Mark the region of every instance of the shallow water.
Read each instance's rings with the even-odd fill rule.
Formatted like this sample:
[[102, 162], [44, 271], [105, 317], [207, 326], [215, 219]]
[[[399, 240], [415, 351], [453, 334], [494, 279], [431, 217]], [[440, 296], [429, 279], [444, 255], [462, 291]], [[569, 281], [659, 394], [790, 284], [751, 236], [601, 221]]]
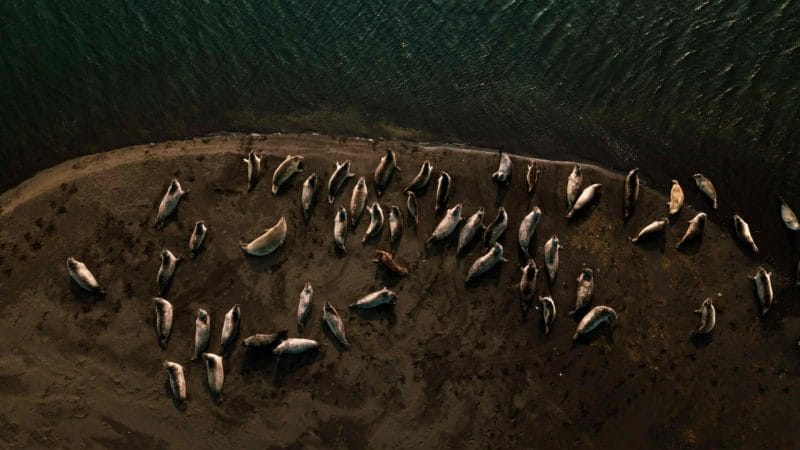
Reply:
[[659, 2], [432, 1], [428, 2], [280, 2], [276, 1], [172, 2], [120, 2], [103, 9], [72, 1], [5, 2], [2, 6], [0, 65], [0, 160], [4, 189], [50, 165], [76, 155], [124, 145], [224, 130], [317, 130], [331, 133], [464, 141], [547, 157], [591, 160], [619, 170], [642, 165], [644, 175], [666, 191], [670, 177], [689, 183], [691, 174], [700, 170], [718, 183], [723, 207], [751, 211], [778, 193], [797, 194], [799, 173], [792, 168], [799, 152], [794, 130], [798, 109], [798, 4], [792, 2], [696, 1], [686, 6]]

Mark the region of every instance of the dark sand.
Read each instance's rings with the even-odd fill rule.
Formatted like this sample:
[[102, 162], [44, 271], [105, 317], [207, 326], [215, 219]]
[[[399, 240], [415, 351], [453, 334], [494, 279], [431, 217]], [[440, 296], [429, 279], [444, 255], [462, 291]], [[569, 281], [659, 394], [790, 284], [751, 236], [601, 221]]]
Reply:
[[[235, 447], [542, 448], [789, 448], [796, 447], [800, 319], [788, 260], [774, 272], [776, 304], [764, 320], [759, 319], [750, 276], [760, 262], [732, 237], [728, 217], [708, 224], [704, 238], [677, 252], [672, 246], [698, 208], [709, 209], [692, 184], [682, 182], [689, 203], [668, 230], [668, 240], [635, 246], [627, 238], [666, 213], [665, 186], [657, 192], [645, 185], [632, 221], [622, 222], [622, 175], [586, 166], [583, 183], [603, 182], [603, 195], [595, 210], [568, 224], [564, 217], [566, 180], [571, 164], [545, 162], [535, 196], [525, 195], [525, 161], [516, 157], [511, 188], [499, 190], [490, 180], [498, 155], [450, 148], [303, 135], [269, 135], [257, 139], [227, 136], [133, 147], [77, 159], [43, 172], [0, 197], [2, 216], [0, 235], [0, 382], [0, 441], [3, 447]], [[354, 172], [370, 177], [385, 147], [395, 148], [401, 168], [380, 203], [404, 205], [403, 189], [425, 158], [454, 177], [450, 205], [463, 201], [466, 216], [484, 205], [489, 223], [500, 204], [509, 210], [509, 229], [501, 240], [510, 261], [466, 287], [463, 275], [480, 252], [475, 243], [465, 257], [455, 257], [455, 237], [425, 250], [422, 243], [437, 221], [433, 214], [434, 181], [420, 197], [421, 221], [417, 231], [407, 223], [396, 257], [412, 271], [405, 280], [388, 276], [370, 261], [375, 249], [388, 247], [388, 225], [379, 240], [360, 245], [367, 216], [348, 240], [350, 255], [337, 257], [332, 242], [334, 206], [327, 203], [323, 186], [309, 225], [303, 223], [299, 203], [302, 181], [314, 170], [327, 182], [335, 160], [352, 159]], [[217, 351], [223, 315], [236, 302], [243, 308], [242, 336], [287, 328], [292, 336], [317, 338], [326, 345], [321, 353], [283, 360], [249, 354], [239, 345], [227, 359], [224, 396], [218, 405], [208, 395], [204, 364], [191, 362], [196, 308], [207, 308], [212, 318], [212, 349]], [[522, 318], [517, 297], [520, 258], [516, 238], [519, 221], [535, 203], [545, 212], [536, 237], [536, 262], [542, 265], [541, 246], [553, 232], [564, 242], [558, 279], [552, 290], [559, 311], [552, 334], [544, 337], [538, 309]], [[193, 223], [201, 218], [211, 226], [204, 253], [179, 265], [168, 296], [177, 311], [167, 350], [158, 347], [152, 302], [159, 251], [164, 247], [185, 256]], [[615, 328], [586, 343], [572, 344], [576, 322], [566, 315], [574, 303], [577, 275], [584, 262], [596, 271], [595, 303], [613, 306], [620, 316]], [[273, 225], [283, 214], [290, 224], [286, 246], [277, 256], [247, 259], [237, 245]], [[157, 203], [173, 175], [191, 191], [162, 231], [152, 229]], [[64, 261], [69, 254], [86, 262], [109, 292], [104, 299], [82, 292], [68, 278]], [[307, 169], [276, 197], [269, 192], [272, 172], [287, 153], [305, 155]], [[188, 408], [181, 412], [170, 399], [162, 360], [181, 362], [187, 368]], [[714, 298], [719, 318], [712, 338], [692, 343], [686, 338], [699, 321], [692, 312], [706, 296]], [[324, 300], [334, 303], [344, 318], [352, 350], [343, 353], [320, 324]], [[346, 304], [386, 284], [400, 297], [396, 307], [361, 313], [347, 311]], [[265, 154], [266, 174], [254, 192], [247, 194], [243, 156], [249, 147]], [[295, 325], [298, 294], [308, 279], [315, 288], [314, 308], [304, 332]], [[337, 203], [347, 204], [355, 180], [349, 180]], [[539, 293], [547, 292], [543, 276], [539, 278]]]

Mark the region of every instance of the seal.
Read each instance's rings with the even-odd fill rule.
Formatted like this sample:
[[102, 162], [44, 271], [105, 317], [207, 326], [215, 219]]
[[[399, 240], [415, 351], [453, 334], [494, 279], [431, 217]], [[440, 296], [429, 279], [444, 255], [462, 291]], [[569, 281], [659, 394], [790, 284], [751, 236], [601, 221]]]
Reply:
[[789, 230], [796, 231], [800, 230], [800, 223], [797, 217], [793, 211], [788, 205], [782, 197], [778, 197], [781, 204], [780, 209], [781, 218], [786, 226]]
[[365, 177], [361, 176], [353, 188], [351, 197], [349, 214], [350, 216], [351, 225], [354, 229], [356, 227], [365, 208], [368, 194], [368, 190]]
[[501, 206], [498, 210], [497, 216], [485, 230], [483, 238], [484, 247], [492, 247], [494, 244], [505, 231], [507, 227], [508, 220], [508, 216], [505, 208]]
[[567, 209], [572, 209], [580, 193], [580, 187], [582, 183], [582, 169], [580, 165], [576, 164], [568, 177], [566, 191]]
[[194, 346], [194, 352], [191, 360], [196, 361], [207, 348], [210, 340], [210, 316], [204, 309], [199, 308], [196, 315], [195, 325]]
[[716, 319], [716, 312], [711, 298], [706, 298], [699, 309], [694, 311], [696, 313], [701, 315], [701, 320], [698, 328], [689, 334], [690, 339], [694, 337], [711, 333], [715, 325]]
[[758, 253], [759, 250], [752, 237], [749, 226], [739, 215], [734, 215], [734, 224], [736, 232], [738, 237], [751, 248], [754, 253]]
[[429, 181], [433, 168], [433, 167], [429, 160], [423, 162], [417, 175], [412, 181], [405, 189], [405, 191], [417, 191], [422, 189], [426, 186]]
[[698, 173], [693, 175], [695, 181], [697, 186], [700, 190], [703, 193], [712, 201], [713, 205], [713, 209], [718, 209], [717, 193], [714, 186], [711, 181], [701, 174]]
[[461, 253], [474, 238], [479, 230], [483, 228], [483, 220], [485, 212], [484, 207], [479, 207], [477, 211], [473, 215], [469, 217], [459, 233], [458, 245], [457, 250], [457, 255]]
[[669, 221], [666, 217], [661, 220], [651, 222], [640, 231], [636, 237], [631, 238], [631, 242], [636, 243], [643, 239], [649, 238], [654, 236], [657, 234], [665, 232], [668, 226]]
[[347, 226], [347, 213], [344, 207], [340, 206], [334, 218], [334, 244], [340, 251], [346, 254], [347, 252], [346, 244]]
[[549, 335], [556, 317], [556, 307], [552, 297], [548, 296], [540, 297], [539, 299], [542, 309], [542, 314], [543, 322], [545, 330], [545, 335]]
[[287, 338], [275, 347], [272, 354], [279, 355], [296, 355], [304, 353], [311, 350], [315, 350], [320, 348], [319, 342], [310, 339], [300, 338]]
[[210, 390], [215, 396], [219, 396], [222, 391], [224, 383], [224, 374], [223, 359], [218, 355], [211, 353], [203, 353], [202, 355], [206, 363], [208, 385]]
[[160, 253], [161, 262], [156, 279], [156, 283], [158, 295], [164, 295], [167, 291], [178, 263], [182, 261], [182, 259], [175, 256], [171, 251], [165, 249]]
[[413, 192], [409, 191], [407, 194], [407, 206], [408, 214], [413, 220], [414, 225], [418, 225], [418, 205], [417, 201], [416, 196]]
[[373, 258], [373, 262], [383, 267], [392, 273], [398, 275], [403, 276], [408, 274], [408, 270], [395, 261], [391, 253], [384, 251], [380, 250], [376, 250], [375, 258]]
[[393, 151], [387, 148], [385, 156], [382, 157], [374, 173], [374, 179], [377, 195], [381, 196], [387, 187], [394, 171], [402, 171], [397, 165], [396, 157]]
[[390, 242], [393, 246], [394, 245], [398, 244], [402, 236], [403, 230], [403, 223], [402, 214], [398, 206], [393, 205], [390, 207], [389, 218]]
[[163, 365], [168, 375], [169, 382], [173, 396], [183, 409], [185, 406], [187, 400], [186, 385], [183, 366], [177, 363], [169, 361], [164, 361]]
[[518, 240], [519, 246], [526, 258], [530, 258], [529, 249], [530, 245], [530, 241], [533, 236], [540, 221], [541, 221], [542, 213], [541, 209], [537, 206], [533, 206], [532, 210], [525, 216], [520, 224], [518, 235]]
[[627, 221], [632, 215], [638, 200], [640, 184], [638, 175], [639, 173], [639, 168], [633, 168], [628, 174], [625, 180], [623, 204], [624, 208], [624, 220]]
[[68, 257], [66, 261], [69, 276], [83, 289], [101, 296], [106, 296], [106, 291], [101, 288], [95, 277], [83, 262], [78, 261], [73, 257]]
[[468, 272], [465, 279], [465, 283], [468, 283], [480, 275], [488, 271], [501, 262], [508, 262], [508, 260], [503, 257], [503, 246], [496, 242], [485, 254], [480, 257], [473, 263]]
[[451, 188], [452, 180], [449, 174], [442, 170], [438, 179], [435, 200], [435, 212], [438, 213], [446, 209], [447, 205], [447, 202]]
[[256, 155], [255, 152], [251, 150], [248, 155], [248, 157], [242, 160], [247, 164], [248, 192], [252, 191], [256, 186], [261, 176], [261, 162], [262, 158]]
[[249, 243], [240, 242], [240, 246], [245, 253], [254, 256], [266, 256], [278, 249], [283, 245], [287, 235], [287, 223], [285, 217], [282, 216], [274, 226], [268, 229], [261, 235]]
[[177, 179], [173, 178], [159, 205], [154, 226], [157, 230], [163, 227], [167, 218], [173, 213], [181, 199], [187, 194], [189, 193], [189, 190], [183, 190]]
[[511, 159], [508, 154], [504, 152], [500, 152], [500, 157], [499, 166], [496, 172], [493, 173], [491, 177], [493, 181], [499, 185], [502, 184], [506, 186], [510, 184], [512, 172], [512, 167], [513, 167]]
[[173, 323], [173, 307], [171, 303], [165, 299], [157, 297], [153, 297], [153, 302], [156, 314], [156, 331], [160, 346], [162, 349], [166, 349]]
[[574, 310], [571, 311], [567, 314], [572, 317], [580, 313], [590, 305], [594, 289], [594, 282], [593, 271], [589, 268], [583, 268], [576, 280], [578, 284], [576, 295], [576, 302]]
[[551, 284], [556, 277], [559, 264], [559, 249], [563, 248], [559, 243], [559, 239], [555, 234], [544, 244], [544, 259], [546, 271]]
[[350, 308], [363, 309], [370, 309], [385, 305], [394, 305], [398, 299], [398, 295], [385, 286], [381, 289], [368, 294], [349, 305]]
[[593, 308], [581, 319], [573, 336], [573, 341], [576, 341], [585, 336], [600, 325], [607, 322], [612, 327], [617, 318], [617, 314], [613, 308], [602, 305]]
[[281, 330], [274, 333], [267, 334], [261, 333], [254, 334], [244, 339], [242, 344], [247, 348], [256, 350], [265, 349], [272, 349], [288, 338], [288, 330]]
[[538, 178], [541, 171], [537, 168], [537, 163], [535, 160], [531, 160], [528, 164], [526, 178], [528, 193], [533, 194], [535, 190], [538, 183]]
[[221, 336], [221, 346], [223, 353], [235, 340], [238, 334], [241, 316], [239, 304], [235, 304], [226, 314], [224, 320]]
[[336, 162], [336, 167], [329, 180], [328, 185], [328, 200], [329, 204], [333, 204], [338, 193], [348, 178], [355, 176], [355, 173], [350, 172], [351, 162], [348, 160], [342, 163]]
[[766, 271], [763, 267], [759, 266], [755, 276], [749, 277], [754, 283], [756, 292], [761, 308], [761, 316], [765, 315], [773, 303], [773, 289], [771, 279], [772, 273]]
[[369, 209], [370, 217], [370, 223], [366, 232], [362, 239], [362, 244], [372, 237], [379, 236], [383, 228], [384, 220], [384, 214], [382, 209], [376, 200]]
[[312, 303], [314, 291], [311, 283], [307, 281], [302, 291], [300, 292], [299, 297], [297, 313], [297, 321], [299, 328], [303, 329], [306, 320], [312, 308]]
[[521, 306], [523, 313], [527, 313], [532, 304], [535, 293], [537, 279], [539, 270], [534, 260], [529, 258], [527, 265], [521, 268], [522, 275], [519, 285]]
[[205, 240], [207, 234], [208, 228], [204, 221], [196, 221], [194, 228], [189, 240], [189, 249], [193, 259], [198, 253], [201, 247]]
[[580, 195], [575, 202], [571, 210], [567, 213], [566, 218], [569, 219], [573, 217], [577, 213], [581, 211], [591, 203], [599, 193], [602, 187], [602, 184], [593, 184], [583, 190]]
[[437, 225], [426, 241], [426, 245], [432, 242], [445, 239], [453, 233], [458, 225], [463, 219], [461, 215], [462, 213], [462, 204], [460, 203], [449, 209], [445, 215]]
[[301, 198], [301, 202], [305, 221], [308, 222], [310, 218], [312, 208], [315, 202], [317, 189], [319, 178], [316, 172], [314, 172], [304, 181]]
[[690, 220], [686, 231], [682, 238], [674, 245], [676, 249], [680, 248], [684, 243], [702, 234], [704, 229], [705, 224], [708, 216], [704, 213], [698, 213], [694, 218]]
[[303, 173], [303, 163], [304, 157], [298, 156], [287, 155], [285, 159], [276, 169], [273, 174], [272, 185], [272, 193], [277, 195], [280, 188], [284, 184], [296, 173]]
[[323, 321], [337, 340], [338, 340], [345, 349], [350, 349], [350, 344], [347, 339], [344, 324], [335, 307], [326, 300], [323, 310]]
[[684, 201], [684, 194], [682, 188], [677, 180], [673, 179], [671, 182], [670, 198], [667, 204], [669, 207], [669, 214], [674, 215], [678, 213], [681, 209], [683, 205]]

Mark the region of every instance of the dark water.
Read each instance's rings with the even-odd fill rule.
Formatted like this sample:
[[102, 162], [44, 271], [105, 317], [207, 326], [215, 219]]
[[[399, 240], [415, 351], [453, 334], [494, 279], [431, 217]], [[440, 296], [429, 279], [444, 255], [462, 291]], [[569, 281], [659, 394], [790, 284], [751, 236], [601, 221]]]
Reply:
[[554, 158], [580, 158], [622, 170], [637, 165], [666, 191], [669, 178], [677, 178], [687, 185], [693, 172], [701, 171], [716, 181], [724, 200], [747, 196], [754, 205], [779, 193], [800, 193], [797, 168], [800, 49], [799, 2], [713, 1], [673, 2], [651, 1], [480, 1], [401, 2], [378, 0], [341, 2], [313, 1], [119, 1], [90, 6], [85, 1], [27, 1], [0, 3], [0, 100], [0, 160], [5, 188], [39, 169], [73, 156], [123, 145], [225, 130], [255, 131], [310, 130], [333, 133], [388, 136], [414, 135], [426, 140], [459, 140]]

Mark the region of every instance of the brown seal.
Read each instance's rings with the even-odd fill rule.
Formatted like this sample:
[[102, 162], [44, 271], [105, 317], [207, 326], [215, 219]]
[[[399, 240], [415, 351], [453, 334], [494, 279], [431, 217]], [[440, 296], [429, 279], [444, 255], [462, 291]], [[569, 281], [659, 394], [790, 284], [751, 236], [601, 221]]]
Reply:
[[393, 258], [391, 253], [384, 251], [380, 250], [376, 250], [376, 256], [372, 261], [382, 266], [389, 271], [395, 274], [400, 275], [404, 275], [408, 274], [408, 270], [397, 263]]

